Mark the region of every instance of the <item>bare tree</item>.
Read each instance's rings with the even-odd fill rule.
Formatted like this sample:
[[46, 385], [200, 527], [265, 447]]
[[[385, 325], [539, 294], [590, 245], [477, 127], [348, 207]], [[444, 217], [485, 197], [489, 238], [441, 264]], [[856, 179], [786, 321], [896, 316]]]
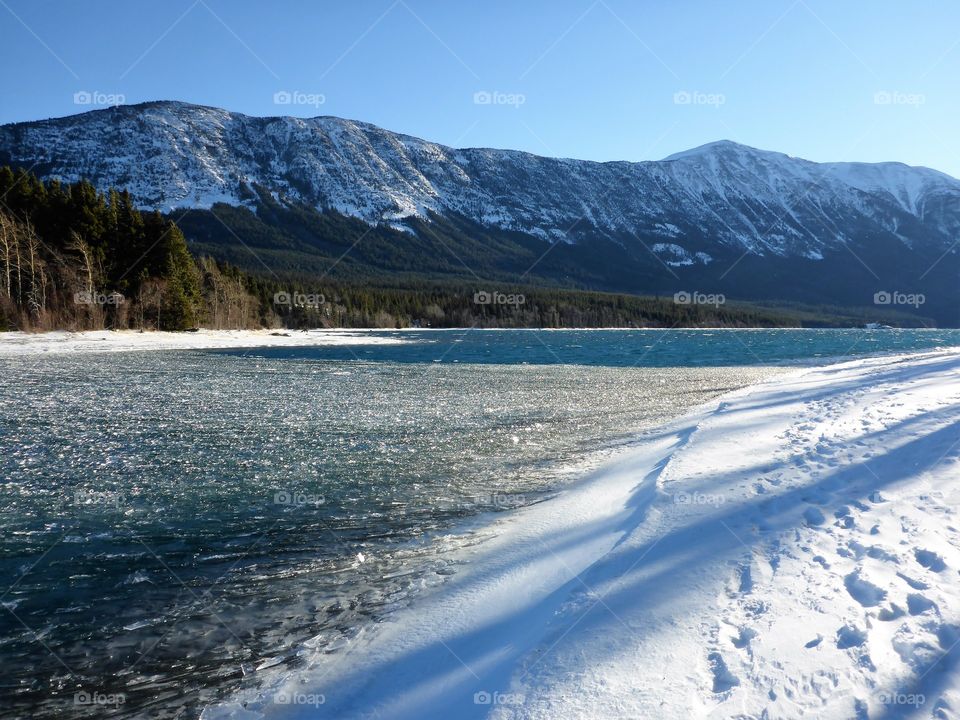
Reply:
[[141, 284], [138, 299], [139, 324], [141, 328], [146, 327], [151, 316], [155, 317], [155, 329], [159, 330], [162, 326], [162, 308], [167, 284], [161, 280], [148, 280]]
[[46, 311], [46, 287], [47, 283], [45, 263], [41, 256], [41, 243], [39, 237], [30, 223], [24, 225], [24, 242], [28, 265], [29, 275], [29, 287], [25, 298], [30, 318], [33, 323], [40, 322]]
[[6, 213], [0, 212], [0, 253], [2, 253], [3, 269], [2, 283], [0, 283], [0, 290], [6, 298], [11, 299], [12, 297], [11, 287], [12, 269], [11, 263], [12, 253], [12, 244], [16, 242], [16, 232], [15, 221], [7, 216]]
[[93, 253], [89, 246], [76, 232], [72, 232], [72, 239], [69, 248], [79, 254], [83, 262], [83, 266], [82, 270], [85, 276], [85, 286], [84, 291], [91, 296], [95, 293], [94, 276]]

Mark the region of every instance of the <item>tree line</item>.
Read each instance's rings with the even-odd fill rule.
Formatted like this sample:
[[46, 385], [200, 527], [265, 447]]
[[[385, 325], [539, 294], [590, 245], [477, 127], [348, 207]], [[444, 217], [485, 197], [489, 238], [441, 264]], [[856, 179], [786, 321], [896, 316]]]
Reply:
[[29, 330], [123, 328], [183, 330], [202, 325], [217, 327], [245, 327], [259, 324], [259, 301], [248, 292], [246, 277], [208, 258], [194, 258], [178, 226], [157, 212], [143, 213], [136, 208], [128, 192], [114, 189], [102, 194], [88, 181], [66, 184], [55, 181], [43, 182], [27, 171], [0, 167], [0, 328]]
[[286, 327], [402, 328], [407, 327], [569, 327], [780, 326], [823, 323], [825, 319], [746, 305], [682, 305], [669, 298], [645, 297], [569, 289], [467, 282], [453, 279], [438, 280], [406, 278], [391, 285], [370, 279], [333, 281], [308, 273], [251, 272], [211, 257], [193, 255], [179, 226], [159, 213], [138, 211], [128, 191], [113, 189], [101, 194], [89, 181], [66, 184], [54, 180], [43, 182], [26, 170], [1, 167], [0, 172], [0, 330], [25, 330], [126, 328], [169, 330]]

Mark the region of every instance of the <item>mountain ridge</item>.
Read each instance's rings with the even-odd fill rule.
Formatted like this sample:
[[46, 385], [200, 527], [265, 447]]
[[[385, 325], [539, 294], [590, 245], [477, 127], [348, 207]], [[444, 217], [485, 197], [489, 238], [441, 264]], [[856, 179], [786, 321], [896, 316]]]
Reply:
[[[661, 226], [678, 202], [684, 217], [708, 218], [728, 204], [731, 196], [756, 198], [768, 207], [797, 193], [799, 184], [825, 184], [830, 194], [866, 192], [893, 198], [899, 209], [917, 217], [926, 194], [939, 191], [960, 196], [960, 181], [933, 169], [888, 163], [818, 163], [725, 140], [716, 141], [653, 161], [599, 161], [547, 157], [522, 151], [487, 148], [457, 148], [386, 130], [366, 122], [325, 115], [308, 118], [286, 116], [258, 117], [177, 101], [157, 101], [103, 109], [62, 118], [0, 126], [0, 149], [14, 165], [35, 161], [52, 166], [43, 175], [72, 183], [88, 174], [95, 185], [128, 186], [139, 205], [145, 209], [208, 208], [217, 202], [244, 205], [252, 186], [260, 185], [291, 200], [357, 217], [369, 223], [395, 223], [408, 217], [457, 212], [483, 224], [529, 233], [547, 240], [570, 240], [568, 227], [584, 218], [602, 232], [626, 230], [673, 242], [675, 232]], [[793, 208], [780, 202], [783, 211], [756, 225], [742, 212], [735, 228], [729, 221], [708, 229], [720, 242], [739, 243], [744, 251], [812, 255], [786, 245], [804, 235], [804, 221], [780, 225]], [[130, 177], [128, 170], [140, 159], [157, 160], [151, 153], [162, 140], [166, 157], [143, 169], [156, 175], [168, 170], [174, 182]], [[560, 183], [577, 184], [581, 199], [555, 183], [549, 195], [518, 190], [560, 173]], [[102, 135], [111, 124], [117, 128], [109, 143], [85, 143], [74, 137], [76, 127], [85, 126]], [[141, 123], [147, 143], [121, 125]], [[823, 245], [822, 233], [814, 228], [804, 244]], [[960, 230], [959, 212], [942, 231]], [[557, 204], [580, 208], [581, 212], [556, 213]], [[896, 232], [903, 223], [886, 220], [885, 229]], [[894, 181], [878, 181], [899, 172], [899, 191]], [[763, 242], [767, 226], [774, 242]], [[643, 203], [652, 194], [659, 203]], [[698, 183], [708, 170], [713, 177]]]
[[[0, 126], [0, 163], [32, 168], [42, 178], [72, 182], [85, 177], [99, 187], [126, 187], [139, 207], [179, 215], [181, 210], [206, 211], [225, 205], [251, 212], [259, 235], [274, 234], [278, 213], [286, 213], [286, 238], [296, 215], [352, 218], [378, 230], [385, 246], [419, 248], [428, 269], [435, 259], [429, 253], [458, 251], [451, 234], [465, 238], [476, 258], [478, 242], [501, 254], [514, 277], [527, 274], [521, 257], [538, 257], [550, 244], [575, 248], [570, 252], [554, 252], [543, 270], [558, 282], [639, 294], [681, 289], [695, 283], [744, 297], [869, 304], [872, 294], [887, 287], [927, 290], [947, 305], [957, 294], [949, 295], [960, 232], [960, 181], [936, 170], [893, 163], [819, 163], [723, 139], [653, 161], [597, 161], [546, 157], [515, 150], [451, 147], [336, 116], [261, 118], [178, 101], [154, 101], [131, 106], [118, 106], [61, 118]], [[301, 246], [322, 245], [337, 258], [339, 230], [301, 230], [293, 232]], [[236, 239], [212, 237], [208, 222], [203, 240], [215, 249]], [[453, 228], [441, 242], [428, 246], [429, 235]], [[389, 273], [394, 266], [380, 258], [379, 270]], [[199, 238], [184, 227], [191, 243]]]
[[[452, 150], [470, 150], [514, 153], [553, 160], [602, 165], [611, 164], [640, 164], [665, 162], [715, 146], [729, 145], [766, 154], [775, 154], [790, 160], [797, 160], [818, 165], [828, 165], [832, 164], [870, 166], [894, 165], [913, 170], [930, 171], [950, 180], [960, 182], [960, 178], [932, 167], [892, 160], [871, 162], [867, 161], [817, 161], [776, 150], [771, 150], [725, 138], [721, 138], [672, 153], [658, 160], [630, 160], [622, 159], [600, 160], [560, 155], [547, 155], [511, 148], [488, 146], [455, 146], [436, 141], [431, 141], [410, 133], [391, 130], [364, 120], [335, 115], [300, 116], [296, 115], [253, 115], [216, 106], [171, 99], [162, 99], [131, 103], [113, 107], [140, 108], [155, 106], [166, 106], [220, 111], [228, 114], [266, 120], [286, 120], [299, 121], [332, 120], [389, 132], [397, 136], [437, 145]], [[23, 126], [78, 118], [93, 113], [110, 111], [112, 107], [104, 107], [66, 115], [4, 123], [0, 127]]]

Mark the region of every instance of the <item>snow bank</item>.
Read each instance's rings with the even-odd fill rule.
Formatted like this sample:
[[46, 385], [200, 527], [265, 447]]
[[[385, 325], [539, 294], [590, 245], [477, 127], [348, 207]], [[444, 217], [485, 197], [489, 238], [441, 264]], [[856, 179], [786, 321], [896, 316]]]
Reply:
[[0, 333], [0, 357], [28, 356], [46, 353], [107, 352], [145, 350], [200, 349], [284, 346], [347, 345], [391, 344], [404, 342], [398, 338], [375, 336], [361, 330], [316, 330], [306, 331], [284, 330], [201, 330], [194, 332], [165, 332], [105, 331], [28, 333], [18, 332]]
[[553, 499], [501, 517], [473, 550], [465, 570], [341, 652], [310, 657], [308, 667], [256, 697], [207, 709], [202, 717], [560, 718], [857, 717], [952, 716], [960, 707], [960, 538], [956, 516], [960, 495], [960, 351], [870, 359], [795, 372], [725, 396], [723, 400], [648, 434], [624, 458]]

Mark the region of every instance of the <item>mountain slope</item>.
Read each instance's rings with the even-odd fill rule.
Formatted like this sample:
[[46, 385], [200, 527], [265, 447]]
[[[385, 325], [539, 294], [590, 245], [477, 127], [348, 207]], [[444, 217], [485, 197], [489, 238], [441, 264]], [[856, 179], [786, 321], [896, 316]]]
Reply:
[[[561, 281], [640, 292], [680, 290], [688, 279], [751, 297], [870, 303], [875, 291], [928, 289], [946, 303], [950, 279], [956, 280], [960, 223], [960, 181], [936, 171], [897, 164], [815, 163], [722, 140], [654, 162], [596, 162], [541, 157], [517, 151], [451, 148], [353, 121], [336, 118], [257, 117], [169, 101], [95, 111], [67, 118], [0, 126], [0, 161], [30, 167], [43, 177], [72, 181], [85, 176], [99, 186], [126, 186], [140, 206], [168, 211], [181, 208], [208, 209], [218, 203], [248, 207], [269, 225], [262, 212], [265, 203], [327, 216], [338, 214], [375, 226], [402, 230], [388, 242], [403, 244], [403, 237], [466, 224], [471, 235], [486, 233], [506, 245], [527, 244], [521, 255], [540, 256], [530, 241], [572, 244], [573, 274], [545, 267], [535, 273]], [[634, 288], [599, 277], [579, 277], [578, 265], [598, 251], [613, 275], [625, 267], [643, 277]], [[854, 274], [855, 298], [841, 297], [849, 288], [817, 288], [816, 276], [836, 276], [839, 265]], [[745, 276], [796, 269], [796, 281], [774, 283]], [[521, 274], [530, 266], [519, 261], [506, 270]]]

